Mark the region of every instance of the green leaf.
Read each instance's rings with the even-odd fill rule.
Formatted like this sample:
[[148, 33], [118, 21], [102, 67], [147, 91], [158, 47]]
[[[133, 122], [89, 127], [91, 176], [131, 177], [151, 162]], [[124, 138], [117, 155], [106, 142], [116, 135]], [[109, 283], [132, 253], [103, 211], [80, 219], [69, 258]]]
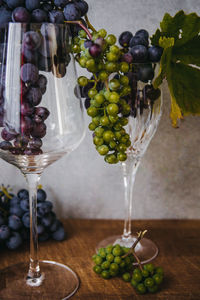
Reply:
[[159, 40], [162, 35], [161, 31], [158, 29], [157, 29], [154, 35], [153, 34], [151, 38], [150, 36], [151, 42], [151, 44], [157, 46], [159, 46]]
[[181, 10], [173, 17], [172, 17], [167, 13], [165, 14], [163, 19], [160, 25], [161, 30], [164, 36], [168, 37], [172, 37], [176, 40], [179, 38], [180, 30], [181, 29], [184, 22], [185, 16], [184, 12]]
[[188, 42], [184, 45], [182, 47], [174, 48], [173, 51], [172, 59], [174, 63], [175, 62], [180, 61], [181, 63], [188, 64], [192, 64], [198, 66], [200, 66], [200, 36], [195, 36], [192, 40]]

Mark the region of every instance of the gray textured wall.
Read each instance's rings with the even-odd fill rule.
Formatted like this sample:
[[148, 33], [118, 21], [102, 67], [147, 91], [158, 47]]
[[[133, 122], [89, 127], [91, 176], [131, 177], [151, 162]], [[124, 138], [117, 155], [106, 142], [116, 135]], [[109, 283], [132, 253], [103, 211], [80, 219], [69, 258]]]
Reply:
[[[133, 218], [200, 218], [200, 186], [199, 182], [200, 172], [200, 119], [196, 117], [189, 117], [182, 123], [179, 129], [172, 129], [169, 118], [169, 105], [170, 99], [166, 84], [164, 90], [164, 107], [163, 116], [157, 132], [152, 141], [144, 157], [137, 173], [134, 194], [134, 201]], [[123, 185], [120, 165], [112, 166], [105, 164], [103, 159], [96, 152], [92, 144], [91, 133], [87, 131], [86, 138], [78, 149], [48, 168], [44, 173], [41, 182], [48, 192], [49, 199], [54, 199], [55, 208], [61, 217], [99, 218], [124, 218]], [[156, 30], [165, 12], [172, 14], [181, 9], [190, 12], [195, 11], [200, 14], [200, 0], [114, 0], [110, 1], [106, 0], [97, 1], [93, 0], [88, 0], [90, 7], [89, 17], [96, 28], [105, 28], [111, 33], [119, 34], [125, 30], [135, 31], [141, 28], [147, 28], [151, 34]], [[18, 169], [0, 160], [1, 172], [0, 182], [12, 185], [15, 191], [26, 184]], [[88, 120], [86, 115], [86, 124]]]

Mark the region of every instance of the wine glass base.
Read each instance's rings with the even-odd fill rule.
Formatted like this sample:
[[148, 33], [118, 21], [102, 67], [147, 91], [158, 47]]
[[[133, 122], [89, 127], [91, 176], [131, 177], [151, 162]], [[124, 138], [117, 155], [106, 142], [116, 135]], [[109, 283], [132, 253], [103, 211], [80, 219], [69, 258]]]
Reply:
[[77, 275], [70, 268], [65, 265], [52, 261], [40, 261], [40, 265], [42, 273], [44, 277], [41, 285], [33, 287], [26, 283], [26, 275], [28, 271], [28, 263], [21, 263], [13, 265], [0, 271], [0, 300], [9, 300], [13, 299], [22, 300], [28, 299], [35, 300], [41, 299], [50, 300], [62, 300], [69, 299], [77, 290], [79, 286], [79, 280]]
[[[137, 245], [135, 248], [135, 252], [142, 264], [148, 263], [149, 262], [156, 258], [156, 255], [157, 257], [159, 251], [158, 248], [154, 242], [149, 239], [145, 238], [143, 238]], [[114, 245], [119, 244], [122, 246], [130, 248], [136, 240], [137, 236], [132, 235], [131, 237], [127, 238], [123, 238], [123, 237], [119, 235], [114, 235], [116, 236], [111, 236], [103, 240], [98, 244], [96, 248], [97, 253], [99, 248], [104, 248], [109, 245]], [[132, 264], [134, 265], [138, 265], [138, 263], [136, 262]]]

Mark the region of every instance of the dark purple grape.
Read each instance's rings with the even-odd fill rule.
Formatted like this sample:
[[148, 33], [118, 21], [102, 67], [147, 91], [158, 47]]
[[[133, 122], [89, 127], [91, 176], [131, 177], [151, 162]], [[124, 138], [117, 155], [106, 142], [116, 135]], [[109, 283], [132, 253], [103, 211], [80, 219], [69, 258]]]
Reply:
[[27, 93], [26, 95], [26, 99], [28, 102], [30, 104], [34, 106], [36, 106], [41, 102], [42, 98], [42, 93], [39, 87], [31, 87]]
[[131, 53], [129, 52], [127, 53], [126, 53], [121, 57], [121, 61], [124, 61], [130, 64], [133, 62], [133, 58]]
[[127, 31], [124, 32], [123, 31], [119, 37], [119, 44], [123, 47], [129, 47], [129, 43], [131, 39], [133, 36], [133, 34], [131, 32]]
[[43, 95], [46, 91], [47, 79], [44, 75], [41, 74], [40, 73], [39, 78], [37, 82], [37, 87], [38, 85]]
[[12, 148], [12, 144], [10, 142], [6, 141], [2, 141], [1, 143], [0, 141], [0, 149], [5, 150], [10, 150]]
[[14, 204], [16, 205], [12, 205], [9, 210], [9, 212], [12, 216], [12, 213], [14, 215], [18, 215], [16, 216], [21, 217], [23, 214], [24, 213], [19, 204]]
[[32, 11], [32, 21], [37, 23], [41, 23], [49, 21], [48, 20], [48, 16], [47, 12], [41, 9], [36, 9]]
[[46, 134], [46, 125], [43, 123], [34, 123], [33, 128], [31, 132], [32, 137], [41, 138], [43, 138]]
[[31, 131], [33, 127], [33, 121], [28, 116], [24, 116], [23, 120], [22, 118], [20, 123], [21, 127], [21, 131], [22, 135], [26, 135], [29, 136]]
[[42, 7], [40, 8], [48, 13], [53, 10], [53, 7], [51, 3], [44, 3], [40, 6]]
[[22, 96], [25, 96], [29, 89], [28, 85], [27, 85], [22, 82], [21, 83], [21, 92]]
[[129, 46], [130, 47], [132, 48], [133, 47], [137, 45], [142, 45], [146, 47], [148, 47], [149, 42], [147, 41], [149, 40], [147, 40], [141, 36], [137, 35], [139, 36], [135, 35], [137, 36], [133, 36], [130, 41]]
[[26, 136], [24, 136], [18, 135], [15, 140], [14, 142], [14, 146], [17, 148], [21, 149], [22, 148], [26, 148], [29, 142], [29, 138]]
[[6, 245], [10, 250], [14, 250], [18, 248], [22, 243], [22, 239], [19, 233], [15, 231], [13, 231], [12, 233], [11, 231], [11, 235], [10, 238], [6, 241]]
[[20, 202], [20, 207], [21, 207], [23, 211], [28, 212], [29, 210], [29, 199], [22, 199]]
[[50, 227], [54, 219], [52, 215], [50, 214], [52, 213], [47, 213], [49, 214], [45, 214], [41, 219], [42, 226], [43, 225], [46, 227]]
[[102, 37], [100, 37], [95, 40], [95, 44], [99, 45], [101, 48], [102, 50], [105, 46], [106, 42]]
[[10, 234], [10, 230], [8, 226], [6, 225], [1, 225], [0, 228], [0, 240], [5, 240], [9, 238]]
[[148, 81], [153, 79], [154, 77], [154, 71], [151, 64], [147, 64], [145, 65], [144, 65], [139, 68], [138, 75], [139, 80], [141, 80], [143, 82], [148, 82]]
[[25, 116], [28, 116], [33, 114], [34, 110], [34, 107], [30, 104], [25, 102], [21, 104], [21, 114]]
[[65, 232], [63, 226], [60, 226], [56, 231], [52, 233], [52, 238], [55, 240], [60, 241], [64, 240], [66, 235], [65, 236]]
[[163, 48], [162, 48], [158, 46], [153, 46], [148, 49], [149, 56], [149, 60], [152, 62], [159, 62], [161, 58], [163, 52]]
[[135, 34], [135, 36], [140, 36], [147, 40], [149, 39], [149, 34], [145, 29], [142, 29], [138, 30]]
[[38, 224], [37, 227], [37, 229], [38, 235], [42, 235], [44, 233], [45, 229], [45, 228], [42, 224]]
[[64, 9], [64, 14], [65, 20], [70, 21], [75, 21], [80, 19], [81, 17], [81, 13], [80, 9], [75, 5], [77, 4], [71, 3], [70, 3], [66, 5]]
[[20, 229], [22, 227], [22, 223], [20, 218], [18, 216], [14, 215], [10, 215], [8, 218], [8, 224], [9, 228], [16, 231]]
[[84, 43], [84, 47], [87, 48], [89, 48], [94, 44], [93, 41], [89, 40], [86, 40]]
[[93, 44], [89, 49], [89, 52], [91, 56], [95, 58], [99, 56], [100, 55], [102, 51], [101, 47], [97, 44]]
[[141, 45], [138, 45], [134, 46], [134, 47], [130, 49], [131, 54], [132, 54], [134, 64], [135, 63], [142, 63], [146, 61], [147, 61], [148, 55], [148, 50], [145, 46]]
[[52, 224], [51, 223], [50, 230], [51, 232], [55, 232], [62, 224], [59, 220], [55, 219]]
[[10, 132], [5, 129], [7, 128], [4, 128], [1, 133], [1, 137], [6, 141], [8, 141], [8, 142], [13, 140], [16, 136], [16, 134], [10, 133]]
[[24, 225], [26, 228], [30, 228], [30, 216], [29, 212], [27, 212], [23, 215], [22, 220], [22, 221]]
[[6, 3], [10, 9], [13, 9], [17, 7], [21, 7], [25, 5], [24, 4], [25, 0], [6, 0]]
[[64, 15], [62, 11], [53, 10], [49, 12], [49, 19], [51, 23], [55, 23], [60, 24], [64, 23]]
[[38, 81], [39, 77], [39, 73], [38, 68], [34, 65], [30, 63], [28, 63], [24, 64], [21, 68], [21, 80], [25, 83], [29, 83], [34, 84]]
[[38, 61], [38, 53], [34, 51], [30, 50], [26, 48], [24, 48], [22, 52], [22, 57], [24, 58], [24, 62], [27, 63], [31, 63], [37, 65]]
[[7, 26], [5, 25], [12, 21], [12, 12], [8, 10], [5, 8], [1, 8], [0, 11], [0, 28], [3, 28]]
[[15, 196], [13, 196], [10, 200], [10, 206], [17, 205], [15, 204], [20, 204], [20, 200], [19, 197]]
[[16, 8], [15, 8], [12, 14], [12, 18], [13, 22], [28, 23], [30, 22], [31, 18], [31, 16], [27, 9], [23, 7], [18, 7]]
[[146, 97], [153, 101], [159, 98], [161, 94], [161, 92], [159, 88], [155, 89], [154, 89], [153, 85], [145, 85], [144, 89], [143, 90], [143, 94], [145, 99]]
[[90, 98], [86, 98], [84, 103], [85, 109], [88, 109], [90, 106]]
[[52, 203], [49, 201], [45, 201], [43, 202], [39, 202], [37, 206], [37, 210], [38, 214], [39, 217], [43, 217], [46, 214], [50, 213], [53, 207]]
[[39, 138], [32, 138], [29, 143], [29, 147], [32, 149], [40, 149], [42, 146], [42, 140]]
[[39, 48], [39, 47], [41, 43], [41, 38], [40, 34], [34, 31], [29, 31], [25, 33], [23, 39], [23, 43], [26, 48], [30, 50], [34, 51]]
[[41, 120], [41, 121], [45, 121], [48, 117], [50, 113], [48, 109], [44, 107], [36, 107], [35, 110], [35, 115], [39, 116]]
[[81, 14], [81, 16], [85, 16], [83, 15], [87, 14], [89, 8], [87, 2], [83, 0], [82, 0], [80, 1], [79, 1], [75, 3], [79, 10], [80, 10]]
[[30, 11], [32, 11], [36, 9], [40, 8], [40, 0], [25, 0], [25, 4], [26, 8]]
[[20, 199], [25, 199], [29, 198], [29, 194], [28, 190], [24, 189], [20, 189], [17, 194], [17, 197]]
[[68, 0], [54, 0], [54, 2], [55, 6], [63, 8], [69, 3], [71, 2]]
[[38, 237], [38, 240], [41, 242], [43, 242], [49, 239], [50, 235], [49, 232], [45, 231], [44, 231], [42, 235], [41, 233]]
[[46, 192], [42, 189], [38, 189], [37, 192], [37, 201], [40, 202], [44, 202], [46, 200], [47, 196]]

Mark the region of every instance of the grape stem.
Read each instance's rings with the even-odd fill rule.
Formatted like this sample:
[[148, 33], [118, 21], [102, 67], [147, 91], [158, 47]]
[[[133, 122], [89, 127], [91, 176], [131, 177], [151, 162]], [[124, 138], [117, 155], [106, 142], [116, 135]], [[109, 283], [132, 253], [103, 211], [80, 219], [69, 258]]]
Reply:
[[106, 90], [109, 91], [108, 80], [106, 80], [105, 83]]
[[131, 253], [134, 256], [138, 264], [141, 271], [143, 270], [141, 263], [139, 259], [134, 250], [136, 246], [139, 242], [144, 236], [146, 234], [147, 230], [143, 230], [145, 231], [140, 231], [138, 234], [138, 236], [136, 240], [133, 244], [129, 251], [124, 255], [121, 257], [124, 258], [130, 255]]
[[88, 18], [87, 13], [85, 16], [85, 20], [88, 26], [93, 32], [97, 32], [97, 31], [90, 22]]
[[92, 40], [92, 36], [88, 29], [83, 25], [81, 21], [65, 21], [65, 23], [74, 24], [76, 24], [80, 26], [87, 34], [90, 40]]

